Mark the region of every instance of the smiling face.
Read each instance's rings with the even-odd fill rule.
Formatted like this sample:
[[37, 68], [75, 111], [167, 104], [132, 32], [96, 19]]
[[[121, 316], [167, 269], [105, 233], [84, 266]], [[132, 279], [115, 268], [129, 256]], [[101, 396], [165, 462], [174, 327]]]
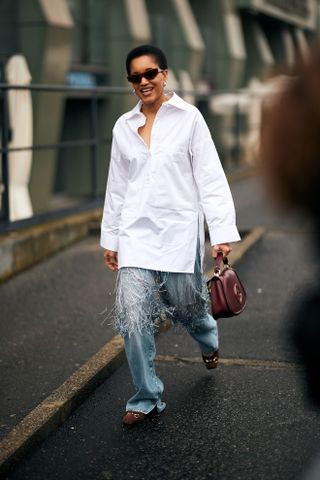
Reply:
[[[154, 79], [148, 81], [144, 76], [139, 83], [131, 83], [137, 95], [146, 106], [161, 105], [166, 99], [164, 95], [164, 84], [168, 74], [168, 70], [163, 70], [156, 75]], [[141, 74], [149, 70], [157, 68], [161, 70], [154, 57], [149, 55], [143, 55], [132, 60], [130, 66], [130, 74]]]

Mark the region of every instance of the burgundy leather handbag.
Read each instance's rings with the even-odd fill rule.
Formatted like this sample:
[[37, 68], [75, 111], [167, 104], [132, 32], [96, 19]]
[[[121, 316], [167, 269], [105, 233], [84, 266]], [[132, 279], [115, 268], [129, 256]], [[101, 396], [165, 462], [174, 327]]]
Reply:
[[[215, 260], [213, 277], [208, 282], [208, 286], [211, 299], [212, 310], [212, 314], [215, 319], [235, 316], [240, 314], [246, 306], [247, 302], [247, 294], [238, 276], [233, 268], [229, 264], [227, 257], [223, 258], [223, 254], [219, 252]], [[223, 262], [225, 268], [221, 269], [221, 264]]]

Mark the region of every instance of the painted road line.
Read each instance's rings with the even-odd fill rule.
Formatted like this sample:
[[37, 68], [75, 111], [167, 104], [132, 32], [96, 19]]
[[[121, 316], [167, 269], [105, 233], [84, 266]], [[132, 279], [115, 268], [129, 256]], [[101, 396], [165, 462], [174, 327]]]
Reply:
[[[272, 369], [300, 369], [303, 367], [299, 364], [283, 361], [263, 360], [252, 359], [230, 358], [232, 359], [224, 358], [219, 358], [219, 365], [228, 366], [240, 366], [253, 368]], [[190, 364], [203, 363], [202, 357], [183, 357], [175, 355], [156, 355], [156, 361], [160, 363], [163, 362], [176, 363], [182, 365]]]

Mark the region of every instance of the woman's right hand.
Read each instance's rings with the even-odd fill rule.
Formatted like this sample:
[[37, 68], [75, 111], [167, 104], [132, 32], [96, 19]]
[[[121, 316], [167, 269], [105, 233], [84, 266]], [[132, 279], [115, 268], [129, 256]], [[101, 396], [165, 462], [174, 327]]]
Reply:
[[107, 267], [111, 270], [113, 271], [117, 271], [118, 269], [118, 253], [114, 251], [108, 250], [106, 249], [104, 253], [104, 262]]

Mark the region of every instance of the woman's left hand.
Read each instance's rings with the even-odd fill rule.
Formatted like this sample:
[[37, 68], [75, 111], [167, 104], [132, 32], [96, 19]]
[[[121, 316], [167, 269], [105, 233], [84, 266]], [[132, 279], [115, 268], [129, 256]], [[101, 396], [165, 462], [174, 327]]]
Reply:
[[225, 257], [230, 253], [232, 249], [229, 243], [226, 243], [222, 244], [218, 244], [213, 246], [212, 249], [212, 257], [215, 258], [216, 258], [218, 252], [222, 252], [224, 257]]

